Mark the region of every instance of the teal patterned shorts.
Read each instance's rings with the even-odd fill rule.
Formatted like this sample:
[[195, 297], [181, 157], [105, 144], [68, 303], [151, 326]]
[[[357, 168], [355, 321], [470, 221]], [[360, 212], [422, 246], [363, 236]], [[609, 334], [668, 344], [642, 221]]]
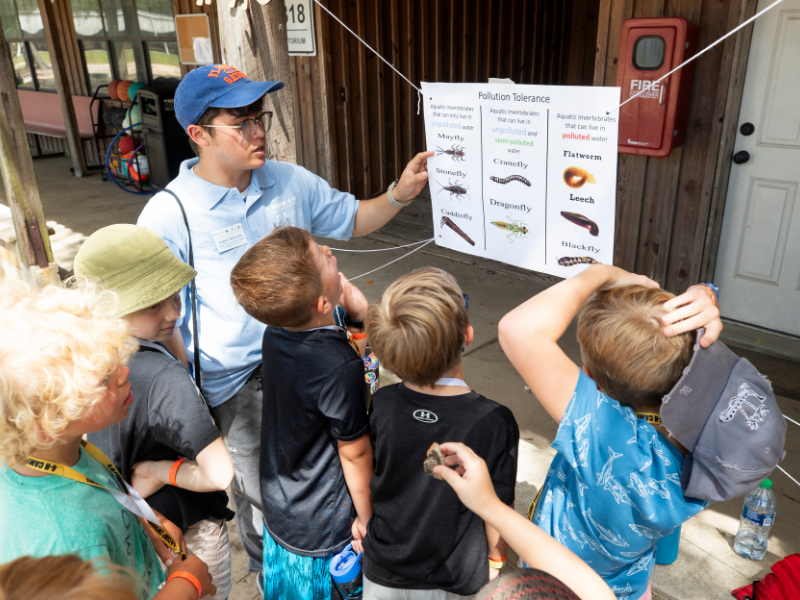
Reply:
[[[333, 555], [325, 557], [309, 557], [293, 554], [275, 542], [264, 527], [263, 546], [263, 559], [264, 599], [269, 600], [331, 600], [332, 579], [330, 575], [329, 566]], [[338, 593], [333, 599], [339, 598]]]

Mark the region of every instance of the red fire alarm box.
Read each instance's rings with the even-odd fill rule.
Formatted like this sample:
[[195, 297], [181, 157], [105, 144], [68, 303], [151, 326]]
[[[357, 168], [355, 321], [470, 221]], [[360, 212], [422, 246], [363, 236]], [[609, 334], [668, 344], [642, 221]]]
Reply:
[[645, 19], [628, 19], [622, 23], [617, 76], [617, 86], [621, 87], [621, 103], [642, 91], [644, 92], [620, 108], [619, 137], [618, 147], [620, 153], [659, 157], [666, 157], [685, 140], [694, 68], [693, 62], [657, 84], [653, 83], [695, 54], [697, 50], [699, 33], [697, 26], [681, 18], [649, 18]]

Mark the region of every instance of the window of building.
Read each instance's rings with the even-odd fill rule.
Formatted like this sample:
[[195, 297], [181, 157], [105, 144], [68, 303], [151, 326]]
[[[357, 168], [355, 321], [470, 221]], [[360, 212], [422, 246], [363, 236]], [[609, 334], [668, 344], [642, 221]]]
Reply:
[[45, 37], [44, 28], [37, 0], [0, 0], [0, 18], [14, 69], [16, 85], [18, 89], [23, 89], [56, 92], [56, 85], [49, 50]]
[[181, 77], [180, 65], [172, 4], [172, 0], [72, 0], [72, 12], [79, 45], [82, 54], [87, 83], [90, 93], [116, 79], [137, 81], [151, 85], [165, 83], [165, 79], [177, 82]]

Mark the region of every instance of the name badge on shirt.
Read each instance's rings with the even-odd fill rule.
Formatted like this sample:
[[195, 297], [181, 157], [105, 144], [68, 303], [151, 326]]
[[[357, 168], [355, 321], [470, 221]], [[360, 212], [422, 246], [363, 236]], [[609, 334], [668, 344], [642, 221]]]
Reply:
[[241, 223], [237, 223], [211, 233], [218, 252], [222, 253], [231, 249], [238, 247], [247, 243], [247, 239], [242, 227]]

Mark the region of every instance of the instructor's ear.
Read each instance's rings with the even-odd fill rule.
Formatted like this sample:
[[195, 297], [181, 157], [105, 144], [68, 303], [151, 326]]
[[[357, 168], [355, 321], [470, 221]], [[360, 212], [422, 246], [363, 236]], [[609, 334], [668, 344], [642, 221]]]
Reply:
[[206, 147], [210, 146], [210, 141], [207, 130], [205, 128], [198, 125], [189, 125], [187, 129], [187, 133], [192, 141], [200, 147]]

